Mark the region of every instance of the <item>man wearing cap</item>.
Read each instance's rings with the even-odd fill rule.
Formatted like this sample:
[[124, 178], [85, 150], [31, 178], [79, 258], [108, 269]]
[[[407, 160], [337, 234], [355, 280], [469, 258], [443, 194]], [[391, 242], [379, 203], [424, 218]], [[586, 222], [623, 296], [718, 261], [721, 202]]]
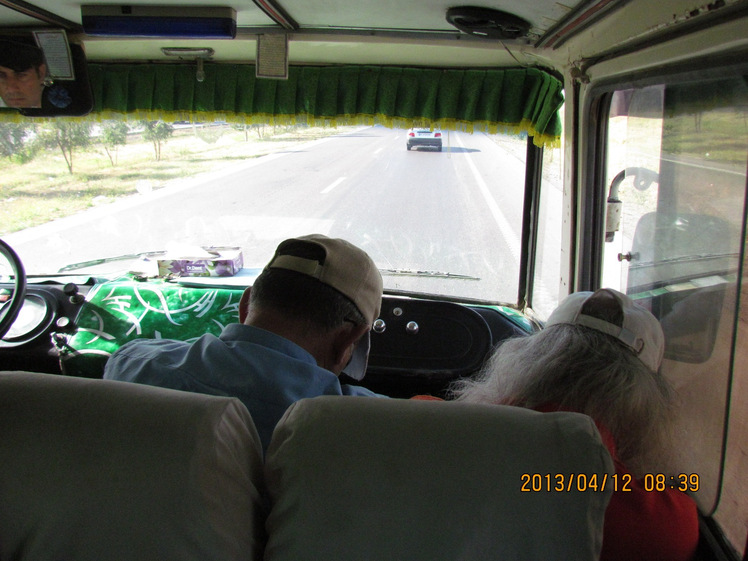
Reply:
[[566, 297], [549, 317], [544, 329], [534, 335], [507, 340], [497, 350], [479, 378], [456, 383], [452, 395], [460, 401], [521, 406], [544, 412], [564, 410], [587, 414], [594, 420], [614, 462], [618, 482], [605, 514], [601, 561], [625, 560], [652, 561], [687, 561], [695, 554], [699, 533], [696, 505], [690, 497], [675, 489], [648, 490], [641, 478], [667, 450], [674, 392], [660, 371], [665, 341], [661, 327], [655, 316], [626, 295], [611, 289], [601, 289], [594, 292], [579, 292]]
[[18, 108], [38, 108], [42, 106], [42, 95], [47, 69], [41, 49], [33, 45], [14, 41], [0, 41], [0, 96], [7, 107]]
[[311, 235], [284, 241], [251, 288], [245, 291], [240, 304], [240, 323], [228, 325], [218, 338], [207, 333], [192, 343], [170, 340], [138, 339], [124, 345], [109, 358], [103, 378], [142, 383], [182, 390], [237, 397], [246, 405], [258, 430], [264, 449], [268, 446], [274, 427], [289, 406], [298, 399], [323, 395], [378, 396], [365, 388], [341, 384], [337, 376], [342, 372], [360, 381], [365, 374], [369, 348], [369, 330], [381, 311], [382, 279], [376, 266], [366, 253], [346, 241], [319, 235]]

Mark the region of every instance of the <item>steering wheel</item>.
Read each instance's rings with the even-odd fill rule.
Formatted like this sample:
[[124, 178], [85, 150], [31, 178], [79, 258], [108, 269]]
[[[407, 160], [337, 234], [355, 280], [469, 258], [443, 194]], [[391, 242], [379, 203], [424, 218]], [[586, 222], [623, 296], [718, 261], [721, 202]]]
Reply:
[[23, 265], [19, 257], [11, 247], [0, 238], [0, 252], [9, 262], [14, 272], [15, 282], [15, 287], [12, 295], [10, 301], [3, 306], [0, 312], [0, 340], [5, 335], [12, 325], [18, 315], [24, 301], [26, 290], [26, 277]]

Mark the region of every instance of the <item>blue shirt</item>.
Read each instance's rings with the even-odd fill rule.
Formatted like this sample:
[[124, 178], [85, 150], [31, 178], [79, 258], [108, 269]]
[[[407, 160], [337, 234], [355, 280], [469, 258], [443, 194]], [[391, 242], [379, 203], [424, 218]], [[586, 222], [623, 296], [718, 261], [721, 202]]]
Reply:
[[105, 367], [104, 378], [145, 384], [187, 391], [239, 398], [249, 410], [258, 431], [264, 451], [268, 446], [275, 426], [290, 405], [299, 399], [323, 395], [351, 395], [383, 397], [362, 387], [340, 384], [337, 376], [330, 371], [318, 366], [312, 355], [303, 348], [280, 336], [258, 328], [241, 324], [231, 324], [226, 327], [219, 337], [209, 334], [203, 335], [193, 343], [162, 339], [139, 339], [126, 343], [110, 357]]

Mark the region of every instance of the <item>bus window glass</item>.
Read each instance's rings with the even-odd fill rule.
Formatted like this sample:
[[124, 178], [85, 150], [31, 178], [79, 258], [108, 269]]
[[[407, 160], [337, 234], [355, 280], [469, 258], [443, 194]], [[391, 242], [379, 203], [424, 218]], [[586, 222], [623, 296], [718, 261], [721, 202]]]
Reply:
[[[158, 251], [202, 256], [206, 247], [241, 247], [245, 269], [260, 271], [282, 239], [315, 232], [348, 240], [366, 250], [381, 269], [386, 290], [510, 304], [517, 303], [527, 135], [437, 130], [439, 145], [408, 145], [409, 131], [381, 126], [327, 128], [301, 125], [245, 128], [222, 122], [206, 123], [127, 121], [98, 122], [94, 116], [72, 123], [6, 124], [0, 132], [18, 140], [11, 156], [0, 162], [5, 182], [0, 188], [0, 234], [21, 257], [29, 275], [46, 275], [61, 270], [111, 275], [137, 271], [151, 276]], [[59, 127], [74, 128], [81, 141], [70, 161], [63, 160], [56, 144], [32, 144], [32, 140], [52, 138]], [[121, 142], [107, 144], [110, 131], [120, 132]], [[430, 130], [417, 133], [427, 140]]]
[[[609, 207], [606, 231], [611, 231], [605, 245], [605, 275], [602, 285], [624, 291], [630, 262], [623, 256], [628, 256], [630, 248], [630, 239], [641, 217], [656, 210], [659, 183], [655, 181], [643, 183], [638, 177], [649, 171], [648, 177], [659, 177], [662, 130], [662, 119], [664, 87], [659, 85], [638, 90], [617, 91], [612, 96], [608, 126], [608, 147], [606, 193]], [[621, 233], [616, 235], [616, 226], [612, 222], [616, 223]], [[621, 266], [610, 266], [611, 262]], [[617, 216], [617, 220], [612, 220], [612, 216]]]
[[735, 341], [745, 337], [744, 326], [737, 316], [737, 301], [743, 244], [748, 144], [748, 84], [743, 77], [653, 86], [615, 91], [610, 98], [606, 152], [606, 186], [609, 203], [602, 284], [623, 290], [659, 316], [666, 338], [664, 372], [674, 384], [681, 402], [673, 437], [672, 457], [658, 459], [653, 470], [698, 473], [700, 485], [695, 497], [703, 513], [714, 515], [737, 550], [744, 548], [747, 522], [738, 516], [746, 511], [748, 490], [737, 466], [746, 457], [746, 404], [734, 401], [729, 412], [729, 434], [725, 423], [731, 391], [748, 373], [743, 360], [735, 354]]

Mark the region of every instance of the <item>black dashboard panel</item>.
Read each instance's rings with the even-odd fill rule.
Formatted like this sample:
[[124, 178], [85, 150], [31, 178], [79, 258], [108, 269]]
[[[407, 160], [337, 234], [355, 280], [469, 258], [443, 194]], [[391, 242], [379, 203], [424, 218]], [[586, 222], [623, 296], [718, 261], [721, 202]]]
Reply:
[[448, 302], [425, 300], [384, 298], [379, 320], [375, 324], [371, 338], [372, 344], [369, 361], [369, 371], [379, 373], [394, 373], [402, 375], [450, 378], [472, 372], [479, 368], [492, 345], [492, 334], [486, 322], [480, 314], [468, 307]]
[[374, 391], [395, 397], [408, 397], [420, 393], [443, 396], [451, 381], [476, 373], [482, 366], [494, 347], [507, 338], [529, 333], [494, 307], [469, 306], [451, 302], [393, 297], [384, 297], [379, 321], [375, 324], [371, 337], [371, 348], [367, 373], [362, 383]]
[[[17, 318], [6, 335], [0, 342], [0, 370], [10, 370], [15, 369], [54, 373], [60, 373], [59, 351], [53, 339], [54, 335], [69, 332], [75, 328], [75, 318], [85, 300], [86, 286], [70, 283], [46, 282], [27, 286], [24, 301]], [[14, 288], [12, 284], [0, 284], [0, 295], [7, 294]]]

